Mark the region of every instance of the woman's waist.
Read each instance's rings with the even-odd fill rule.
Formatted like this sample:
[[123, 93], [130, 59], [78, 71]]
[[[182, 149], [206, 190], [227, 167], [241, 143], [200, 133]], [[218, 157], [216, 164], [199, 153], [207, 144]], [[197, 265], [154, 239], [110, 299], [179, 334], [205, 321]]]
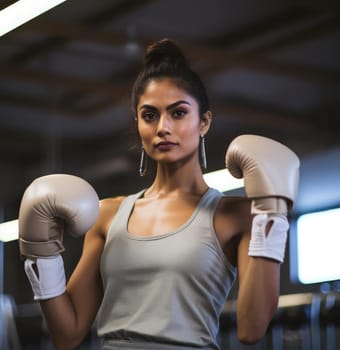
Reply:
[[218, 347], [214, 345], [209, 346], [202, 344], [203, 345], [195, 344], [195, 342], [180, 343], [173, 340], [147, 335], [122, 330], [118, 331], [109, 333], [102, 336], [103, 342], [103, 350], [116, 350], [120, 349], [139, 350], [198, 350], [198, 349], [205, 350], [218, 350]]

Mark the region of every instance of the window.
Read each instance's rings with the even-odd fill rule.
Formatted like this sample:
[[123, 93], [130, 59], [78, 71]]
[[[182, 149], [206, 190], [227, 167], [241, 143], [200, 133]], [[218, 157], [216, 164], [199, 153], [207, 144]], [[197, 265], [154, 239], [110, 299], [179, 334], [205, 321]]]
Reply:
[[302, 284], [322, 283], [323, 282], [338, 280], [340, 279], [340, 208], [315, 212], [302, 215], [297, 218], [296, 225], [296, 236], [292, 231], [290, 256], [291, 258], [291, 275], [292, 279]]

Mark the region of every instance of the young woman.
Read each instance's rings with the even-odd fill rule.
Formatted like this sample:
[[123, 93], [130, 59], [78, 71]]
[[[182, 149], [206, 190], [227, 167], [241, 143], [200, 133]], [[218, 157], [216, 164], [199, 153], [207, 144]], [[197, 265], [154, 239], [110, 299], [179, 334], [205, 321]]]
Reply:
[[[283, 211], [265, 201], [228, 197], [208, 186], [203, 179], [201, 165], [204, 161], [204, 138], [210, 128], [212, 117], [205, 88], [200, 79], [189, 67], [180, 49], [171, 40], [163, 39], [150, 46], [145, 54], [145, 64], [133, 87], [132, 103], [141, 143], [142, 157], [140, 172], [145, 173], [148, 158], [156, 162], [156, 173], [151, 186], [127, 197], [105, 199], [100, 202], [99, 217], [86, 234], [82, 256], [65, 289], [64, 267], [58, 249], [49, 254], [32, 253], [31, 241], [52, 241], [51, 233], [39, 233], [48, 239], [36, 238], [41, 229], [28, 229], [24, 214], [32, 207], [32, 200], [23, 199], [19, 217], [21, 221], [21, 253], [27, 257], [25, 265], [36, 298], [40, 303], [56, 349], [74, 349], [84, 338], [96, 318], [104, 349], [218, 349], [219, 316], [238, 271], [239, 284], [237, 314], [238, 337], [244, 343], [254, 343], [263, 337], [276, 309], [279, 295], [280, 263], [283, 259], [288, 223]], [[58, 185], [47, 176], [33, 186], [47, 186], [60, 202], [73, 195], [71, 222], [77, 226], [84, 199], [96, 202], [90, 190], [73, 186]], [[241, 148], [242, 156], [256, 149], [260, 151], [255, 154], [255, 168], [260, 162], [256, 158], [267, 157], [261, 150], [268, 149], [271, 140], [246, 137], [245, 144], [243, 139], [237, 141], [235, 154], [227, 156], [231, 167], [242, 168], [245, 164], [237, 164]], [[255, 184], [264, 197], [276, 195], [270, 192], [257, 174], [250, 173], [246, 182]], [[56, 206], [47, 210], [50, 222], [56, 222], [61, 210]], [[62, 178], [62, 184], [74, 181], [73, 177], [66, 175], [54, 175]], [[280, 190], [288, 180], [281, 178], [277, 197], [285, 197]], [[61, 240], [59, 227], [53, 236], [53, 240]], [[270, 172], [273, 157], [268, 159]], [[250, 172], [243, 168], [243, 176]], [[277, 152], [284, 152], [279, 146]]]

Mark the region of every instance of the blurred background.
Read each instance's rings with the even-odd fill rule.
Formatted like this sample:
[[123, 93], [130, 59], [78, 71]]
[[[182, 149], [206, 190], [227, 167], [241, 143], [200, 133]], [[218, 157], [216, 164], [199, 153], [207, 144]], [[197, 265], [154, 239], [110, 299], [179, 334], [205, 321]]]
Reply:
[[[87, 0], [69, 0], [0, 38], [0, 221], [16, 220], [22, 193], [34, 178], [51, 173], [67, 173], [83, 177], [92, 184], [101, 198], [132, 193], [149, 185], [151, 177], [140, 178], [138, 174], [140, 146], [130, 109], [130, 89], [141, 65], [144, 48], [153, 41], [165, 37], [175, 40], [183, 50], [192, 66], [202, 78], [208, 89], [213, 115], [213, 125], [206, 139], [208, 171], [224, 168], [225, 151], [231, 140], [238, 135], [249, 133], [271, 137], [285, 144], [297, 153], [301, 161], [301, 173], [299, 193], [291, 217], [291, 230], [281, 280], [282, 307], [267, 339], [254, 347], [239, 345], [234, 334], [234, 302], [237, 297], [237, 285], [231, 295], [221, 322], [221, 340], [224, 349], [340, 349], [340, 341], [337, 325], [340, 321], [338, 278], [327, 277], [323, 280], [305, 283], [298, 279], [297, 221], [301, 215], [336, 208], [340, 205], [340, 1], [302, 0], [102, 0], [98, 2]], [[51, 347], [38, 305], [34, 303], [20, 260], [17, 241], [11, 241], [1, 245], [1, 302], [3, 314], [12, 315], [13, 322], [1, 320], [5, 330], [0, 335], [17, 334], [18, 343], [3, 345], [3, 349], [47, 349]], [[81, 241], [66, 237], [65, 265], [69, 275], [81, 254]], [[322, 261], [320, 250], [329, 255], [330, 247], [340, 247], [339, 241], [330, 241], [320, 230], [318, 241], [329, 244], [323, 248], [305, 245], [317, 264]], [[90, 334], [81, 349], [94, 349], [98, 346], [95, 334]], [[339, 258], [333, 255], [328, 262], [340, 270]], [[331, 228], [334, 239], [340, 239], [339, 225]], [[16, 2], [1, 0], [0, 10]]]

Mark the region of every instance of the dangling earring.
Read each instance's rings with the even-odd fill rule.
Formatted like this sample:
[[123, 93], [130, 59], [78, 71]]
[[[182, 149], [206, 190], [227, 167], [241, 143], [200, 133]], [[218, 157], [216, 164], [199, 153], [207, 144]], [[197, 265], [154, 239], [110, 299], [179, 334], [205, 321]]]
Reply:
[[139, 175], [143, 177], [144, 176], [145, 176], [147, 169], [147, 157], [144, 149], [142, 145], [141, 154], [141, 155], [139, 167]]
[[200, 135], [200, 148], [201, 162], [201, 166], [203, 170], [207, 169], [207, 163], [205, 147], [205, 142], [204, 135]]

